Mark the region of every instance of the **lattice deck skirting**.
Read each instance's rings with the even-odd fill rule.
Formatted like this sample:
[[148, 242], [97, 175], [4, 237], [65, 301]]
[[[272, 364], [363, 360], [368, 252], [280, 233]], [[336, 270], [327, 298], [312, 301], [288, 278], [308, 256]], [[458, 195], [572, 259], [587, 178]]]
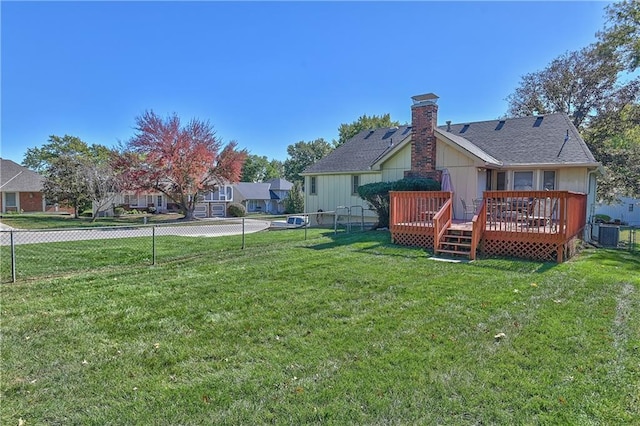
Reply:
[[403, 233], [394, 232], [392, 235], [392, 240], [394, 244], [416, 247], [420, 247], [429, 249], [433, 249], [434, 243], [434, 237], [431, 235], [417, 234]]
[[[558, 247], [562, 252], [562, 261], [569, 259], [577, 253], [579, 238], [575, 237], [563, 244], [540, 241], [507, 241], [499, 239], [489, 239], [483, 238], [480, 243], [479, 252], [483, 255], [488, 256], [513, 257], [548, 262], [556, 262]], [[431, 235], [392, 232], [392, 243], [405, 246], [418, 247], [432, 250], [434, 247], [434, 237]]]
[[514, 257], [542, 261], [556, 261], [558, 244], [545, 242], [533, 241], [510, 241], [483, 239], [480, 245], [480, 252], [484, 255], [507, 257]]
[[556, 262], [558, 259], [556, 254], [559, 247], [562, 253], [562, 262], [576, 255], [578, 251], [578, 247], [580, 239], [575, 237], [563, 244], [534, 241], [513, 241], [493, 240], [483, 239], [480, 245], [480, 252], [484, 255], [521, 258], [539, 261], [545, 261]]

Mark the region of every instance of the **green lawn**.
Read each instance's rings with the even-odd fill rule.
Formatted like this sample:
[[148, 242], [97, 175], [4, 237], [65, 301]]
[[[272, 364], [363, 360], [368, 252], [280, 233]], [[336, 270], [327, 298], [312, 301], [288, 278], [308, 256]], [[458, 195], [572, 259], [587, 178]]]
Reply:
[[[388, 233], [372, 232], [337, 235], [314, 230], [305, 242], [299, 231], [251, 234], [245, 250], [237, 248], [237, 237], [173, 239], [183, 254], [170, 256], [169, 244], [160, 245], [166, 260], [155, 266], [122, 263], [114, 269], [87, 260], [83, 270], [0, 285], [2, 346], [0, 424], [87, 424], [485, 424], [638, 424], [640, 412], [640, 256], [624, 251], [590, 250], [563, 265], [494, 258], [459, 264], [431, 261], [423, 250], [391, 246]], [[117, 252], [131, 252], [123, 241]]]

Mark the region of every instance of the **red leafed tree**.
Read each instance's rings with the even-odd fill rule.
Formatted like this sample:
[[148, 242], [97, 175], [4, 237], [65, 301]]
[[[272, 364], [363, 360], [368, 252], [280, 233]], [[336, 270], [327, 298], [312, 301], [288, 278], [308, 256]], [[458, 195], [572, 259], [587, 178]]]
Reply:
[[181, 126], [179, 117], [174, 114], [163, 119], [151, 111], [146, 111], [143, 115], [136, 118], [136, 134], [124, 146], [114, 160], [114, 168], [117, 172], [124, 189], [138, 192], [151, 191], [159, 191], [178, 206], [187, 219], [192, 219], [198, 198], [207, 192], [214, 190], [223, 184], [236, 182], [240, 179], [242, 167], [247, 155], [246, 150], [237, 150], [237, 142], [229, 142], [223, 149], [221, 140], [215, 136], [213, 128], [208, 121], [193, 119], [185, 126]]

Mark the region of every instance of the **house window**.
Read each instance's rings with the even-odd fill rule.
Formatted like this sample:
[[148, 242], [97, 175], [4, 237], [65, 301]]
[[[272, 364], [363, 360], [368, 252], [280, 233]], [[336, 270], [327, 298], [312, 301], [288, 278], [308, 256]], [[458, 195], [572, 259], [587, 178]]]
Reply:
[[163, 204], [162, 195], [157, 195], [157, 202], [156, 207], [162, 207]]
[[316, 177], [311, 177], [310, 180], [310, 194], [312, 195], [316, 195], [317, 193], [317, 186]]
[[123, 198], [123, 203], [129, 205], [131, 205], [131, 196], [129, 194], [125, 194]]
[[544, 171], [543, 174], [543, 189], [546, 190], [555, 190], [555, 178], [556, 174], [555, 171]]
[[506, 190], [506, 172], [497, 172], [496, 177], [496, 190]]
[[526, 172], [514, 172], [514, 190], [519, 191], [533, 190], [533, 171], [528, 171]]
[[360, 185], [359, 175], [352, 175], [352, 193], [353, 195], [357, 195], [358, 193], [358, 188]]
[[10, 208], [17, 208], [17, 200], [16, 193], [14, 192], [9, 192], [5, 193], [5, 207]]
[[630, 202], [628, 210], [629, 212], [633, 212], [634, 210], [634, 205], [635, 204], [631, 203]]
[[153, 196], [151, 195], [147, 195], [146, 198], [147, 206], [149, 206], [153, 205]]

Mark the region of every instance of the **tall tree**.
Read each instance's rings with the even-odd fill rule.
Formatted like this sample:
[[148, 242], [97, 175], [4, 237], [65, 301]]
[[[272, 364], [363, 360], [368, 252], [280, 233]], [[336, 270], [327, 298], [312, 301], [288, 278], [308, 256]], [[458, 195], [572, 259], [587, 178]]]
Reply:
[[338, 129], [339, 139], [333, 143], [336, 147], [341, 145], [354, 136], [364, 130], [388, 127], [399, 126], [399, 122], [391, 120], [390, 113], [379, 116], [376, 115], [368, 116], [364, 114], [355, 121], [349, 124], [342, 123]]
[[609, 202], [613, 202], [624, 196], [640, 198], [640, 103], [626, 103], [619, 108], [604, 112], [594, 119], [591, 125], [584, 133], [584, 138], [596, 158], [602, 162], [606, 173], [598, 180], [598, 194], [600, 199]]
[[111, 196], [119, 190], [115, 174], [110, 164], [101, 163], [97, 164], [88, 160], [84, 160], [80, 162], [81, 169], [80, 173], [86, 187], [86, 193], [88, 200], [92, 202], [93, 217], [92, 222], [96, 220], [98, 216], [97, 213], [103, 210], [111, 200]]
[[606, 7], [607, 19], [607, 23], [604, 29], [598, 33], [601, 48], [617, 54], [628, 71], [635, 71], [640, 65], [640, 2], [627, 0], [614, 3]]
[[269, 161], [267, 157], [249, 154], [242, 168], [241, 182], [262, 182], [282, 176], [281, 170], [282, 168], [281, 162], [274, 160]]
[[294, 183], [292, 188], [289, 192], [284, 202], [285, 209], [287, 213], [302, 213], [304, 210], [304, 199], [301, 182], [300, 181]]
[[582, 129], [604, 104], [619, 88], [616, 83], [621, 66], [611, 55], [603, 55], [596, 45], [592, 45], [579, 51], [569, 52], [555, 59], [543, 70], [528, 74], [522, 77], [520, 84], [508, 98], [508, 114], [512, 116], [519, 116], [565, 112], [571, 117], [574, 124], [578, 129]]
[[95, 144], [89, 145], [78, 137], [67, 135], [61, 136], [51, 135], [46, 143], [40, 147], [28, 148], [23, 159], [22, 165], [38, 172], [44, 172], [55, 158], [66, 156], [91, 159], [94, 163], [108, 163], [112, 150], [103, 145]]
[[74, 217], [78, 219], [80, 209], [88, 207], [90, 202], [88, 186], [84, 175], [85, 171], [84, 164], [80, 158], [69, 155], [64, 155], [50, 159], [47, 167], [43, 174], [45, 178], [43, 186], [43, 192], [47, 200], [58, 203], [70, 205], [74, 208]]
[[332, 146], [322, 138], [309, 142], [301, 141], [287, 147], [287, 151], [289, 158], [285, 159], [284, 166], [285, 178], [292, 182], [300, 182], [303, 180], [300, 175], [306, 168], [325, 156], [333, 150]]
[[176, 204], [187, 219], [193, 218], [196, 205], [200, 196], [226, 183], [239, 181], [243, 164], [247, 155], [246, 150], [237, 150], [237, 144], [234, 140], [223, 147], [221, 140], [216, 135], [210, 122], [193, 119], [183, 127], [176, 113], [163, 119], [151, 111], [146, 111], [143, 115], [136, 118], [136, 133], [121, 150], [122, 151], [113, 164], [120, 177], [120, 181], [124, 188], [137, 191], [159, 191]]

